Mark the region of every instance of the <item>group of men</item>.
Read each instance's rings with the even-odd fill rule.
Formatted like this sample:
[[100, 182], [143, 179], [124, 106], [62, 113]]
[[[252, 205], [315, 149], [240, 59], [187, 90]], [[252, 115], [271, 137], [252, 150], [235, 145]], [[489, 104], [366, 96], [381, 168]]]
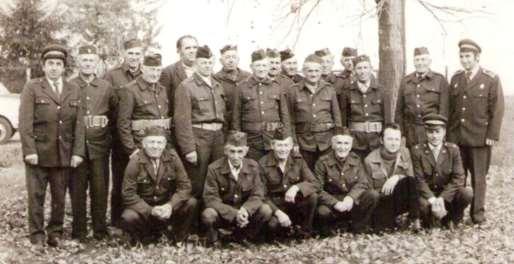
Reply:
[[[163, 68], [160, 53], [146, 51], [139, 40], [126, 41], [124, 64], [110, 71], [101, 79], [94, 74], [99, 58], [95, 46], [81, 46], [78, 53], [79, 76], [69, 81], [62, 78], [68, 52], [63, 46], [47, 45], [42, 54], [44, 78], [31, 80], [23, 89], [20, 110], [20, 131], [26, 175], [30, 240], [33, 244], [58, 246], [62, 238], [65, 194], [69, 190], [73, 213], [72, 238], [84, 241], [88, 235], [86, 194], [89, 190], [93, 237], [100, 240], [108, 236], [106, 217], [109, 185], [111, 181], [111, 226], [124, 229], [135, 241], [166, 234], [171, 241], [182, 242], [191, 232], [205, 234], [210, 245], [217, 244], [220, 228], [231, 230], [233, 237], [244, 239], [272, 239], [290, 231], [307, 238], [317, 232], [327, 236], [341, 226], [358, 233], [397, 228], [399, 215], [407, 213], [412, 229], [441, 225], [452, 228], [462, 222], [464, 209], [471, 203], [470, 219], [478, 225], [485, 221], [486, 176], [491, 158], [491, 147], [498, 141], [504, 108], [502, 88], [498, 76], [479, 66], [481, 47], [468, 38], [459, 42], [460, 58], [463, 69], [454, 74], [449, 84], [444, 76], [431, 70], [429, 50], [423, 47], [414, 49], [414, 64], [416, 71], [402, 80], [394, 112], [390, 93], [381, 86], [373, 75], [370, 58], [351, 48], [343, 48], [341, 61], [345, 71], [333, 74], [334, 56], [326, 49], [317, 51], [305, 58], [300, 76], [296, 55], [290, 50], [260, 49], [251, 54], [251, 73], [240, 69], [237, 46], [227, 45], [220, 50], [221, 71], [213, 73], [214, 55], [208, 46], [199, 46], [196, 37], [186, 35], [177, 40], [178, 62]], [[48, 183], [51, 189], [52, 203], [51, 217], [44, 232], [44, 200]], [[469, 171], [473, 190], [464, 184]]]

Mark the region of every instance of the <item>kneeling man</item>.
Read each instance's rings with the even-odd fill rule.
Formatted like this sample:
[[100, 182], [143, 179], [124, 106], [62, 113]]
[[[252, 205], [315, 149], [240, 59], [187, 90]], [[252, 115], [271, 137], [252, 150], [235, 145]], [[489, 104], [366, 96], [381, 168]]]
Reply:
[[332, 224], [342, 221], [351, 222], [351, 230], [356, 233], [365, 232], [369, 224], [369, 220], [378, 201], [379, 195], [377, 191], [368, 188], [368, 183], [366, 171], [359, 155], [352, 152], [353, 138], [349, 129], [337, 127], [334, 135], [331, 139], [331, 145], [332, 151], [320, 158], [315, 165], [315, 173], [321, 183], [322, 190], [320, 196], [317, 214], [320, 221], [320, 226], [322, 235], [327, 235], [331, 233]]
[[420, 191], [420, 210], [424, 226], [429, 227], [435, 224], [439, 223], [447, 227], [451, 227], [460, 224], [463, 218], [464, 209], [471, 203], [473, 196], [473, 192], [471, 188], [464, 187], [465, 183], [464, 171], [459, 149], [457, 145], [445, 142], [447, 118], [438, 114], [428, 114], [423, 119], [428, 143], [415, 145], [411, 151], [415, 177], [418, 179], [418, 188]]
[[242, 241], [247, 238], [252, 239], [258, 234], [263, 224], [270, 220], [272, 212], [270, 207], [263, 203], [264, 189], [260, 176], [260, 170], [259, 165], [256, 161], [245, 158], [248, 150], [246, 133], [235, 131], [231, 131], [228, 136], [225, 144], [224, 151], [225, 156], [209, 165], [204, 188], [203, 195], [204, 203], [206, 208], [202, 213], [201, 219], [203, 224], [207, 226], [207, 244], [214, 245], [218, 240], [218, 227], [227, 227], [234, 230], [234, 235], [236, 239]]
[[191, 184], [179, 157], [175, 152], [166, 150], [166, 131], [159, 127], [150, 127], [145, 130], [145, 135], [142, 141], [143, 150], [131, 157], [125, 172], [122, 188], [122, 195], [125, 208], [122, 214], [122, 228], [129, 233], [134, 240], [143, 240], [147, 242], [147, 238], [158, 238], [163, 230], [170, 240], [177, 242], [183, 241], [187, 237], [190, 224], [194, 218], [197, 206], [197, 200], [191, 196]]

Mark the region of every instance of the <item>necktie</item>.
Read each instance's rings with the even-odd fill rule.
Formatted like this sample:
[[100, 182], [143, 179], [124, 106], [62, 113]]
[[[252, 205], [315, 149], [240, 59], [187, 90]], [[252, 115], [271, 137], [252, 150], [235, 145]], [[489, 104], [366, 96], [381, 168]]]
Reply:
[[432, 151], [435, 161], [437, 161], [439, 153], [439, 148], [433, 148]]
[[57, 80], [53, 80], [55, 81], [52, 81], [53, 87], [54, 85], [54, 90], [57, 95], [60, 96], [59, 82]]
[[472, 72], [471, 71], [467, 71], [465, 72], [466, 80], [466, 81], [470, 81], [471, 80], [471, 76]]

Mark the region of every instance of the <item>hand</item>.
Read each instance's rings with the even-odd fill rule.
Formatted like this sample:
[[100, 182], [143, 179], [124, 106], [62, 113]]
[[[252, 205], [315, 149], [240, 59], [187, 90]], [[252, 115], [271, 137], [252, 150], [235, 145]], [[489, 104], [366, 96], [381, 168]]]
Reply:
[[382, 191], [383, 194], [387, 195], [387, 196], [392, 194], [394, 190], [394, 189], [398, 182], [400, 178], [400, 175], [394, 175], [388, 179], [384, 184], [381, 191]]
[[294, 147], [293, 145], [293, 152], [296, 154], [300, 154], [300, 150], [299, 145], [295, 145]]
[[486, 138], [486, 142], [485, 142], [487, 146], [491, 146], [495, 145], [496, 142], [497, 141], [492, 139]]
[[341, 213], [345, 211], [345, 207], [342, 201], [338, 201], [334, 206], [334, 209], [339, 212], [341, 212]]
[[70, 165], [72, 168], [76, 168], [83, 162], [83, 158], [79, 156], [75, 155], [74, 154], [71, 158]]
[[292, 223], [288, 215], [283, 212], [284, 211], [278, 210], [275, 213], [275, 215], [277, 218], [279, 222], [282, 227], [289, 227]]
[[172, 206], [168, 203], [167, 203], [160, 206], [160, 215], [162, 219], [169, 219], [171, 217], [172, 213]]
[[353, 207], [354, 201], [352, 197], [348, 196], [347, 196], [343, 199], [342, 204], [344, 211], [351, 211], [351, 210]]
[[24, 158], [27, 163], [31, 165], [37, 165], [38, 163], [38, 155], [36, 154], [28, 154], [30, 155], [26, 155], [25, 158]]
[[187, 153], [185, 157], [188, 162], [192, 164], [196, 164], [198, 160], [197, 153], [196, 151], [192, 151], [194, 152]]
[[298, 190], [299, 192], [299, 187], [295, 185], [294, 185], [290, 187], [285, 194], [285, 201], [290, 203], [294, 203], [295, 202], [295, 198], [297, 194]]
[[137, 154], [137, 153], [141, 150], [137, 149], [131, 153], [129, 157], [129, 159], [130, 159]]
[[445, 215], [446, 217], [447, 212], [445, 208], [444, 199], [440, 197], [441, 198], [437, 198], [433, 197], [434, 198], [432, 201], [432, 211], [433, 215], [439, 219], [442, 219]]
[[236, 220], [238, 227], [242, 228], [246, 226], [249, 222], [248, 220], [249, 216], [248, 212], [245, 207], [241, 207], [238, 212], [237, 217], [236, 215]]

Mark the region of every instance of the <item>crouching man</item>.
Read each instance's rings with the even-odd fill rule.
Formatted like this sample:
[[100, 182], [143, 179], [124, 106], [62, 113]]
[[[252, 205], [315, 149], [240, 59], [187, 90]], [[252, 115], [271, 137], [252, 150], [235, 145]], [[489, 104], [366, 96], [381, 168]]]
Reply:
[[204, 188], [203, 195], [204, 203], [206, 208], [202, 213], [201, 219], [207, 230], [207, 243], [211, 246], [218, 244], [218, 227], [231, 228], [235, 239], [242, 242], [248, 239], [254, 239], [263, 225], [270, 220], [272, 212], [270, 207], [263, 203], [264, 189], [260, 177], [260, 169], [258, 163], [253, 160], [244, 158], [248, 151], [247, 141], [247, 137], [245, 133], [236, 131], [231, 131], [228, 136], [224, 149], [225, 156], [209, 165]]
[[353, 232], [358, 233], [366, 232], [369, 225], [369, 221], [380, 195], [377, 191], [368, 188], [368, 182], [366, 172], [360, 156], [352, 152], [353, 138], [349, 129], [339, 127], [335, 129], [335, 133], [331, 140], [331, 145], [332, 151], [320, 158], [315, 165], [315, 173], [321, 183], [321, 191], [317, 213], [320, 223], [321, 234], [324, 236], [329, 235], [332, 231], [333, 224], [343, 222], [350, 225]]
[[265, 203], [269, 205], [273, 211], [273, 215], [268, 225], [271, 230], [270, 238], [280, 234], [284, 234], [286, 230], [291, 230], [294, 225], [302, 227], [297, 234], [302, 237], [310, 237], [312, 229], [312, 224], [318, 200], [318, 184], [316, 179], [307, 164], [299, 153], [292, 152], [293, 146], [293, 140], [288, 130], [284, 128], [280, 128], [275, 131], [271, 144], [272, 151], [260, 159], [259, 163], [262, 169], [262, 178], [266, 191]]
[[402, 214], [408, 212], [411, 226], [414, 232], [420, 230], [419, 211], [419, 198], [416, 181], [414, 174], [409, 150], [402, 146], [401, 132], [399, 124], [388, 124], [383, 131], [382, 138], [382, 146], [369, 154], [364, 161], [368, 177], [369, 184], [371, 188], [380, 193], [380, 199], [372, 217], [373, 224], [376, 231], [380, 231], [384, 229], [393, 229], [397, 227], [396, 217]]
[[145, 135], [142, 141], [144, 151], [139, 152], [132, 156], [125, 171], [122, 189], [122, 195], [125, 208], [122, 214], [122, 228], [130, 234], [133, 240], [151, 241], [157, 239], [163, 232], [171, 240], [178, 242], [182, 241], [187, 237], [190, 224], [194, 218], [197, 206], [197, 200], [191, 197], [191, 183], [177, 154], [166, 149], [166, 132], [164, 128], [156, 127], [145, 128]]
[[418, 179], [418, 188], [420, 191], [420, 211], [424, 226], [429, 227], [435, 224], [439, 224], [451, 228], [455, 225], [459, 225], [463, 218], [464, 209], [471, 203], [473, 196], [473, 192], [471, 188], [464, 187], [465, 179], [463, 165], [458, 146], [452, 143], [446, 143], [445, 141], [447, 118], [438, 114], [428, 114], [423, 119], [428, 143], [415, 145], [411, 151], [415, 177]]

